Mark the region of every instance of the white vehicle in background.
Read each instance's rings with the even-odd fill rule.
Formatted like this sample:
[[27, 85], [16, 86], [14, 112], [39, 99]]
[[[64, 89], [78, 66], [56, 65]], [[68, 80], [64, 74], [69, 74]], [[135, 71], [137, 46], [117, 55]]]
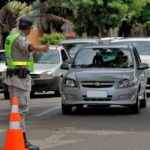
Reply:
[[110, 44], [111, 42], [111, 41], [119, 39], [122, 39], [124, 37], [102, 37], [101, 40], [103, 43], [104, 44]]
[[[150, 67], [150, 38], [122, 38], [124, 39], [113, 40], [112, 39], [111, 44], [121, 44], [134, 45], [136, 48], [138, 52], [143, 63], [147, 63]], [[148, 70], [145, 70], [146, 78], [147, 76], [146, 92], [147, 97], [150, 97], [150, 69], [146, 69]]]
[[34, 56], [34, 72], [31, 72], [32, 82], [32, 90], [31, 92], [32, 96], [33, 96], [35, 92], [41, 92], [54, 91], [55, 93], [55, 95], [59, 96], [60, 94], [60, 90], [59, 85], [61, 77], [62, 76], [67, 72], [63, 70], [60, 67], [61, 64], [66, 61], [70, 61], [71, 60], [69, 55], [65, 49], [61, 46], [59, 46], [51, 45], [48, 52], [46, 53], [35, 53]]
[[[54, 91], [55, 93], [55, 95], [59, 96], [60, 94], [60, 90], [59, 85], [61, 78], [66, 72], [60, 68], [60, 65], [65, 61], [69, 61], [71, 60], [69, 55], [66, 51], [62, 46], [57, 46], [51, 45], [48, 52], [47, 53], [37, 52], [39, 53], [34, 53], [34, 71], [30, 73], [30, 74], [32, 78], [32, 87], [31, 96], [35, 96], [33, 95], [37, 92], [41, 92]], [[3, 87], [5, 95], [5, 99], [8, 99], [9, 97], [8, 89], [5, 83]]]

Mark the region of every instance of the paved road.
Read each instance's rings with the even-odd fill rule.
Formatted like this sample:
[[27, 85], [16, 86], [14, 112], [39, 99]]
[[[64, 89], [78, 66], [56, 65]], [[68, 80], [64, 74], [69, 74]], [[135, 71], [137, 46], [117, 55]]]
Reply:
[[[27, 117], [27, 131], [31, 142], [35, 144], [40, 146], [41, 150], [104, 150], [150, 150], [150, 103], [149, 101], [147, 109], [141, 109], [141, 113], [138, 115], [131, 115], [127, 109], [118, 107], [118, 108], [103, 109], [95, 108], [85, 108], [82, 110], [75, 111], [70, 115], [65, 116], [61, 114], [60, 97], [54, 97], [53, 94], [50, 94], [45, 96], [39, 95], [32, 99], [31, 100], [31, 109], [29, 114]], [[3, 99], [2, 95], [0, 95], [0, 148], [4, 145], [5, 139], [8, 123], [9, 102]]]

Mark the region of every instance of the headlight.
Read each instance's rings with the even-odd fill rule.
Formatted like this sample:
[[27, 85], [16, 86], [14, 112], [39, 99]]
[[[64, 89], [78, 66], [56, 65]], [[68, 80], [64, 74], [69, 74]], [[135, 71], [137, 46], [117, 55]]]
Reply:
[[125, 88], [134, 86], [134, 81], [132, 80], [126, 79], [124, 79], [120, 81], [118, 85], [118, 88]]
[[77, 84], [75, 80], [71, 79], [65, 79], [64, 81], [64, 85], [67, 87], [77, 87]]
[[52, 78], [53, 76], [52, 72], [48, 71], [43, 73], [42, 73], [40, 77], [43, 78]]

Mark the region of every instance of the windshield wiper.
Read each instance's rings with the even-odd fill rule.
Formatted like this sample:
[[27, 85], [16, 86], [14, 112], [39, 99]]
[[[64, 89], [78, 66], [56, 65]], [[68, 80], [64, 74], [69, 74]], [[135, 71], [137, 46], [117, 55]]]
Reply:
[[72, 65], [73, 68], [79, 67], [82, 68], [86, 68], [90, 66], [84, 64], [80, 64], [78, 65]]

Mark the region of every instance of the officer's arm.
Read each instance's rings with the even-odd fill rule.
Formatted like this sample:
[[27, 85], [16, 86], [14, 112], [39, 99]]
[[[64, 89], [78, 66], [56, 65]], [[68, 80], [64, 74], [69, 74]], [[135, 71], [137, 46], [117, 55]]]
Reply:
[[38, 51], [36, 52], [40, 51], [47, 52], [49, 48], [49, 45], [40, 45], [32, 44], [32, 42], [29, 46], [29, 50], [34, 51]]

